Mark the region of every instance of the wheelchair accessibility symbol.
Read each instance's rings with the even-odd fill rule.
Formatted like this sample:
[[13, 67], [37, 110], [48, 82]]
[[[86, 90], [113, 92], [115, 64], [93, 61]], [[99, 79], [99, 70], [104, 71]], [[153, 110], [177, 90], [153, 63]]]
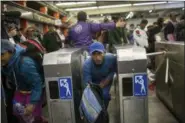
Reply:
[[135, 75], [134, 78], [134, 96], [147, 96], [147, 75], [145, 74], [138, 74], [140, 75]]
[[72, 99], [72, 87], [71, 78], [60, 78], [59, 80], [59, 84], [60, 98], [63, 99]]

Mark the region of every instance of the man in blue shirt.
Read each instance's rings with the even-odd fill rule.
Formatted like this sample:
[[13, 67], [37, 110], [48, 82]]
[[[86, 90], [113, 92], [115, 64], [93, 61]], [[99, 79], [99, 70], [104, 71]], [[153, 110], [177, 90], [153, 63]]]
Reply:
[[117, 66], [116, 63], [116, 56], [115, 56], [112, 54], [105, 54], [105, 49], [102, 43], [98, 42], [95, 42], [90, 45], [89, 49], [91, 57], [87, 59], [84, 63], [83, 68], [83, 80], [84, 84], [92, 83], [97, 84], [101, 87], [103, 91], [103, 95], [105, 104], [105, 108], [107, 109], [110, 99], [110, 95], [109, 93], [113, 79], [114, 75], [116, 71]]

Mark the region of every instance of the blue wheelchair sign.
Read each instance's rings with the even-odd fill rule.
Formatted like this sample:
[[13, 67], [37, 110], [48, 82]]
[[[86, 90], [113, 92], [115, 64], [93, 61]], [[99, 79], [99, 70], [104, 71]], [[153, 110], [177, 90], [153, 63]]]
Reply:
[[71, 78], [67, 77], [69, 78], [60, 78], [58, 82], [59, 86], [60, 99], [72, 99], [72, 82]]
[[145, 74], [138, 74], [134, 76], [133, 80], [134, 86], [134, 91], [133, 89], [134, 93], [134, 96], [147, 96], [147, 88], [148, 90], [147, 83], [147, 75]]

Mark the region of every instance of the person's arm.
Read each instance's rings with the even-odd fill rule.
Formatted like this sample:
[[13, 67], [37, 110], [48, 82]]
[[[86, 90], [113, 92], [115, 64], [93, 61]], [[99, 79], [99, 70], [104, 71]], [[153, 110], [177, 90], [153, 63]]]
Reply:
[[117, 27], [124, 27], [126, 23], [123, 21], [120, 20], [116, 23], [112, 22], [106, 23], [99, 23], [101, 24], [95, 23], [90, 23], [90, 28], [91, 32], [98, 32], [102, 30], [111, 30], [116, 28]]
[[111, 65], [110, 70], [110, 72], [106, 78], [101, 82], [100, 83], [100, 87], [103, 88], [108, 85], [110, 84], [110, 83], [113, 79], [114, 75], [117, 71], [117, 60], [116, 56], [111, 56], [111, 59], [110, 59], [112, 62], [113, 63], [109, 65]]
[[115, 29], [116, 25], [114, 22], [109, 22], [111, 23], [90, 23], [90, 28], [91, 32], [95, 32], [93, 33], [97, 32], [100, 32], [102, 30], [110, 30]]
[[38, 72], [36, 64], [32, 59], [28, 57], [24, 57], [23, 60], [23, 62], [21, 66], [21, 72], [24, 78], [25, 82], [29, 84], [30, 86], [31, 84], [31, 91], [30, 104], [34, 105], [38, 103], [40, 101], [42, 90], [42, 82], [43, 84], [41, 77], [41, 76]]
[[83, 81], [84, 87], [89, 83], [93, 82], [92, 81], [91, 68], [91, 63], [88, 58], [84, 63], [83, 68]]
[[161, 28], [157, 26], [154, 27], [148, 30], [148, 32], [149, 36], [153, 36], [161, 31]]

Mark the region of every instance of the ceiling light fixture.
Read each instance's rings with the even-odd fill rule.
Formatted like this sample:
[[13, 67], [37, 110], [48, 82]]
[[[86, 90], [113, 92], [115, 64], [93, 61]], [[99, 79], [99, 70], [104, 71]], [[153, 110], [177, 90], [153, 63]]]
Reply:
[[66, 11], [76, 11], [87, 10], [91, 10], [98, 9], [98, 7], [86, 7], [84, 8], [78, 8], [66, 9]]
[[168, 2], [147, 2], [145, 3], [137, 3], [133, 4], [133, 6], [137, 6], [148, 5], [160, 4], [164, 4]]
[[126, 7], [128, 7], [132, 5], [130, 4], [125, 4], [121, 5], [112, 5], [106, 6], [92, 7], [78, 8], [65, 9], [67, 10], [65, 11], [75, 11], [86, 10], [99, 9], [113, 8]]
[[134, 15], [134, 14], [135, 13], [131, 12], [127, 15], [126, 19], [132, 18]]
[[122, 5], [112, 5], [104, 6], [100, 6], [98, 7], [99, 9], [112, 8], [124, 7], [128, 7], [132, 5], [130, 4], [124, 4]]
[[67, 6], [74, 5], [78, 5], [91, 4], [95, 4], [97, 2], [62, 2], [55, 4], [58, 6]]
[[23, 16], [27, 16], [33, 13], [31, 12], [24, 12], [20, 15]]

